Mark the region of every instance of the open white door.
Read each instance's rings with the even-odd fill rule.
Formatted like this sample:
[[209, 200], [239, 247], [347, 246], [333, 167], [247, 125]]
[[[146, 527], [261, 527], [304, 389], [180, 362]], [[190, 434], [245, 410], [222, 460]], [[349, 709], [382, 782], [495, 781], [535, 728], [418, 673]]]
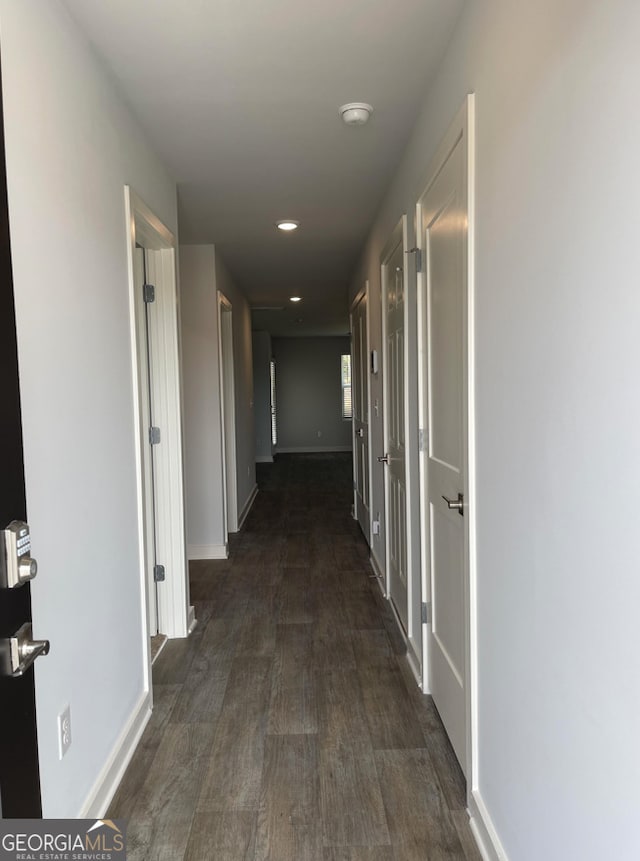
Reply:
[[430, 608], [427, 638], [429, 688], [463, 770], [468, 775], [470, 598], [469, 443], [469, 271], [468, 229], [469, 217], [469, 150], [466, 108], [457, 119], [430, 170], [431, 179], [417, 206], [417, 222], [423, 261], [420, 277], [421, 419], [425, 439], [421, 456], [421, 487], [423, 518], [423, 566], [429, 576], [425, 585]]
[[129, 264], [131, 331], [134, 365], [133, 372], [136, 397], [138, 508], [141, 542], [140, 557], [145, 612], [144, 629], [149, 634], [160, 632], [171, 638], [186, 637], [193, 620], [193, 611], [190, 607], [186, 560], [179, 345], [178, 336], [178, 303], [175, 258], [175, 237], [132, 191], [125, 187], [125, 205], [129, 228]]
[[368, 311], [368, 293], [366, 285], [361, 294], [356, 298], [351, 313], [352, 351], [352, 378], [354, 485], [354, 496], [355, 516], [368, 543], [370, 543], [370, 511], [369, 488], [370, 467], [369, 424]]
[[[150, 431], [153, 425], [152, 412], [152, 372], [150, 358], [150, 338], [148, 304], [145, 300], [146, 268], [146, 250], [138, 244], [133, 251], [133, 270], [135, 290], [136, 314], [137, 356], [139, 369], [141, 426], [143, 430], [142, 435], [142, 482], [143, 512], [145, 527], [147, 594], [147, 612], [149, 635], [154, 636], [159, 632], [158, 617], [158, 593], [156, 580], [157, 546], [157, 511], [154, 478], [153, 448]], [[148, 429], [145, 439], [144, 429]]]
[[406, 362], [405, 323], [406, 270], [405, 253], [406, 218], [402, 218], [384, 249], [382, 259], [382, 297], [385, 454], [378, 459], [385, 463], [385, 502], [387, 581], [388, 593], [405, 633], [409, 633], [407, 507], [405, 366]]

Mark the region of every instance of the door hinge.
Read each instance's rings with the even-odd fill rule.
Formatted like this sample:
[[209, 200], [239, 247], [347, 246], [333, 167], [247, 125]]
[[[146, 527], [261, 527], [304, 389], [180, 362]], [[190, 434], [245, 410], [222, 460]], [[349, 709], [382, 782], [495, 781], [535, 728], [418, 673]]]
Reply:
[[151, 445], [156, 445], [160, 443], [161, 439], [161, 432], [159, 427], [153, 426], [149, 428], [149, 441]]
[[154, 582], [165, 582], [165, 566], [156, 564], [153, 569], [154, 573]]
[[405, 252], [407, 254], [415, 254], [415, 263], [416, 273], [422, 272], [422, 251], [417, 247], [415, 247], [410, 249]]
[[426, 449], [426, 434], [424, 429], [419, 429], [419, 451], [423, 453]]
[[153, 303], [155, 300], [155, 287], [153, 284], [145, 283], [143, 286], [143, 298], [145, 303]]
[[421, 609], [421, 620], [423, 624], [430, 623], [431, 621], [431, 602], [423, 602]]

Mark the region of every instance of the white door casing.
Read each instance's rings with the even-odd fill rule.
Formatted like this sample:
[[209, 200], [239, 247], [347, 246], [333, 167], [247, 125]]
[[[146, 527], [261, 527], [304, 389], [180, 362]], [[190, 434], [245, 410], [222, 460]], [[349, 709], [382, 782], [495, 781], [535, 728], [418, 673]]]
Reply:
[[473, 453], [470, 441], [470, 412], [473, 408], [473, 378], [470, 323], [472, 319], [472, 254], [470, 250], [470, 189], [472, 149], [469, 140], [470, 116], [474, 105], [470, 97], [448, 134], [430, 168], [430, 180], [417, 205], [418, 246], [422, 256], [419, 278], [419, 409], [424, 441], [420, 456], [423, 594], [430, 611], [425, 633], [423, 665], [425, 672], [424, 689], [431, 692], [464, 773], [471, 777], [472, 728], [471, 617], [475, 617], [470, 572], [475, 516], [473, 501]]
[[[158, 633], [157, 587], [154, 579], [156, 514], [153, 484], [153, 456], [148, 437], [141, 434], [142, 485], [145, 553], [145, 567], [147, 582], [147, 614], [149, 635], [153, 636]], [[145, 248], [136, 246], [133, 251], [133, 271], [136, 308], [136, 341], [140, 383], [140, 423], [143, 430], [150, 427], [152, 423], [150, 405], [151, 393], [148, 340], [145, 309], [143, 299], [145, 279]]]
[[354, 511], [366, 540], [370, 543], [371, 526], [370, 509], [370, 464], [369, 419], [370, 387], [369, 362], [368, 291], [368, 282], [353, 302], [351, 313], [352, 355], [353, 452], [354, 466]]
[[[138, 513], [144, 647], [149, 657], [148, 635], [155, 628], [171, 638], [187, 637], [190, 617], [185, 538], [179, 343], [178, 335], [179, 315], [176, 274], [175, 239], [171, 233], [129, 187], [125, 187], [125, 212], [129, 228], [128, 246], [129, 293], [133, 368], [134, 406], [136, 422], [136, 463], [138, 498]], [[140, 285], [142, 278], [142, 253], [146, 253], [147, 281], [155, 286], [155, 300], [149, 322], [152, 332], [150, 353], [147, 357], [143, 296]], [[154, 403], [154, 423], [160, 428], [161, 442], [155, 451], [155, 512], [151, 478], [151, 454], [149, 444], [149, 398]], [[153, 577], [153, 534], [154, 516], [158, 561], [165, 566], [165, 581], [155, 585]], [[157, 618], [153, 612], [155, 591], [157, 595]], [[149, 374], [148, 358], [153, 366], [153, 374]], [[149, 689], [150, 677], [145, 681]]]
[[385, 510], [385, 525], [387, 592], [406, 635], [409, 635], [409, 587], [408, 580], [409, 562], [408, 557], [409, 543], [407, 534], [406, 411], [405, 385], [406, 377], [405, 303], [407, 276], [405, 261], [406, 239], [406, 217], [403, 216], [386, 245], [381, 260], [384, 404]]

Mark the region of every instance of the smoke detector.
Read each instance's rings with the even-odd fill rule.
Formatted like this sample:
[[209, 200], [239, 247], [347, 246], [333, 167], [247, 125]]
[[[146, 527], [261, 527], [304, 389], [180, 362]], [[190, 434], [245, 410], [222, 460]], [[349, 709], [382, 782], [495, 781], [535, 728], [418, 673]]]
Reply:
[[373, 107], [366, 103], [353, 102], [344, 105], [339, 108], [339, 113], [346, 125], [364, 125], [368, 120], [373, 111]]

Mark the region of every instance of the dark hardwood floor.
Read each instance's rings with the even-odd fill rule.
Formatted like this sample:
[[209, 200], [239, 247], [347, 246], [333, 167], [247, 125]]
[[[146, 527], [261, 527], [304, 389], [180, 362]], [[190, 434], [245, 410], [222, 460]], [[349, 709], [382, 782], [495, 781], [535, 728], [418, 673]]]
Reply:
[[422, 697], [409, 671], [395, 624], [369, 567], [367, 547], [351, 515], [351, 455], [291, 455], [259, 468], [259, 494], [242, 532], [232, 538], [229, 561], [190, 563], [191, 593], [199, 624], [189, 640], [167, 642], [153, 667], [155, 711], [107, 815], [128, 820], [129, 860], [179, 861], [468, 861], [480, 859], [467, 824], [463, 777], [430, 697]]

